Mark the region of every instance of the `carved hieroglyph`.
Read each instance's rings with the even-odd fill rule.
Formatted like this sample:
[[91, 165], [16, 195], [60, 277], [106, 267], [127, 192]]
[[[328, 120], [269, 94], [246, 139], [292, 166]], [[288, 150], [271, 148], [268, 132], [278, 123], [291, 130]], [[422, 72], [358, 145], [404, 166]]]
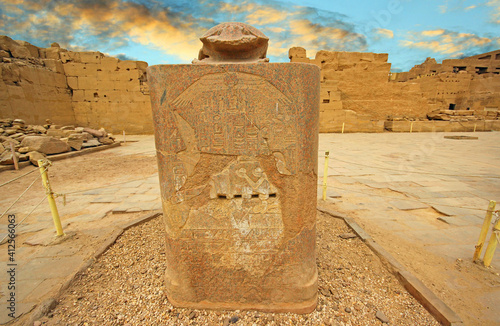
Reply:
[[317, 166], [317, 132], [319, 96], [319, 68], [308, 64], [283, 64], [255, 63], [251, 64], [163, 65], [150, 67], [148, 72], [152, 95], [153, 113], [166, 234], [167, 255], [166, 289], [169, 300], [176, 306], [199, 308], [254, 309], [273, 311], [310, 312], [316, 306], [317, 276], [315, 257], [315, 234]]

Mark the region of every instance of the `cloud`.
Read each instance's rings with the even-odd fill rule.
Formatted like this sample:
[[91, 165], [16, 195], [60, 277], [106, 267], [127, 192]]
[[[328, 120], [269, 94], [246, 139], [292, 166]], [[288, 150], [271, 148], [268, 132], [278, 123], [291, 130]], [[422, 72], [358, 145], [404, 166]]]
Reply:
[[400, 41], [400, 45], [408, 48], [423, 49], [428, 50], [438, 55], [446, 57], [464, 57], [495, 50], [497, 48], [500, 41], [500, 37], [493, 36], [489, 37], [476, 35], [471, 33], [463, 33], [441, 29], [418, 32], [412, 32], [408, 33], [408, 39]]
[[302, 46], [313, 52], [320, 50], [365, 51], [367, 47], [366, 37], [356, 31], [356, 27], [347, 16], [334, 12], [301, 6], [292, 6], [288, 3], [272, 0], [220, 0], [216, 1], [200, 0], [158, 0], [154, 1], [132, 0], [66, 0], [0, 0], [0, 33], [25, 40], [39, 46], [47, 46], [53, 42], [59, 42], [63, 48], [75, 48], [113, 53], [124, 53], [130, 44], [140, 44], [145, 47], [160, 51], [171, 56], [177, 56], [182, 62], [189, 62], [196, 57], [201, 46], [199, 38], [208, 29], [219, 23], [229, 21], [241, 21], [262, 29], [270, 39], [269, 54], [287, 60], [286, 54], [289, 48], [297, 45]]
[[123, 53], [118, 53], [120, 54], [112, 55], [106, 54], [109, 56], [111, 56], [121, 60], [128, 60], [137, 61], [138, 59], [134, 57], [131, 57]]
[[486, 3], [486, 6], [492, 7], [492, 10], [490, 14], [490, 22], [494, 24], [500, 24], [500, 0], [491, 0]]
[[0, 4], [15, 6], [22, 11], [22, 15], [11, 11], [3, 17], [5, 22], [0, 31], [6, 34], [17, 34], [23, 31], [30, 31], [28, 41], [41, 46], [45, 46], [55, 41], [68, 48], [77, 46], [92, 50], [96, 49], [107, 52], [126, 47], [130, 41], [157, 48], [181, 57], [194, 57], [200, 47], [198, 37], [200, 29], [205, 29], [206, 22], [196, 20], [182, 12], [176, 12], [169, 7], [156, 3], [146, 4], [114, 0], [92, 1], [43, 1], [28, 0], [24, 1], [12, 0], [1, 0]]
[[375, 34], [376, 33], [381, 36], [387, 38], [391, 38], [391, 40], [394, 36], [394, 32], [388, 29], [379, 28], [375, 30]]
[[446, 32], [445, 31], [444, 29], [438, 29], [436, 30], [427, 30], [422, 32], [421, 34], [424, 36], [430, 36], [430, 37], [442, 35]]

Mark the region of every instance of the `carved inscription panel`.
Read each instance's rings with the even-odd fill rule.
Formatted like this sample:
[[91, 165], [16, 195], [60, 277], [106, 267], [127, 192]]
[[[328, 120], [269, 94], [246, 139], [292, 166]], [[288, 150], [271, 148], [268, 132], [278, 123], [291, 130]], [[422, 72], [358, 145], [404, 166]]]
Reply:
[[[207, 307], [253, 308], [262, 310], [309, 311], [315, 307], [317, 276], [314, 254], [314, 216], [307, 216], [315, 211], [316, 185], [317, 120], [319, 100], [319, 72], [315, 66], [305, 66], [243, 64], [235, 65], [154, 66], [149, 68], [159, 169], [167, 239], [167, 255], [166, 288], [169, 299], [176, 305], [202, 308]], [[293, 72], [292, 67], [301, 68], [300, 72]]]

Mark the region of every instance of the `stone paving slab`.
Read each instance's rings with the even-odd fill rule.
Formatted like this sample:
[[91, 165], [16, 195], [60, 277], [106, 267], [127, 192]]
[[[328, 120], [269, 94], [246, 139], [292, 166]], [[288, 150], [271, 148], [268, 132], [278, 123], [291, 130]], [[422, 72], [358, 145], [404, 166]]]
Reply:
[[483, 221], [483, 220], [475, 216], [442, 216], [437, 218], [440, 220], [450, 225], [455, 226], [478, 226], [482, 225]]
[[26, 280], [54, 278], [62, 278], [67, 277], [66, 269], [72, 269], [75, 265], [78, 266], [83, 262], [85, 257], [81, 256], [71, 256], [67, 257], [43, 257], [30, 259], [30, 261], [19, 271], [18, 278], [20, 280]]
[[411, 210], [428, 208], [429, 206], [423, 203], [417, 202], [418, 201], [400, 200], [391, 200], [393, 201], [389, 201], [389, 204], [400, 210]]

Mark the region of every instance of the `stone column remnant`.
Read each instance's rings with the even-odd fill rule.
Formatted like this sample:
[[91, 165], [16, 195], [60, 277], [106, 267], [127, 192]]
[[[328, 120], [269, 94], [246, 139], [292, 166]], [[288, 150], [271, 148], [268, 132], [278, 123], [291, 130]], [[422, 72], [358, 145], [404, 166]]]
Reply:
[[315, 230], [317, 190], [317, 160], [320, 69], [315, 65], [300, 63], [268, 63], [266, 57], [268, 38], [255, 28], [241, 23], [223, 23], [211, 29], [202, 37], [203, 47], [193, 64], [150, 66], [148, 70], [166, 234], [167, 271], [165, 275], [167, 295], [172, 304], [180, 307], [222, 309], [254, 309], [264, 311], [308, 313], [315, 308], [317, 300], [317, 275], [315, 249]]

